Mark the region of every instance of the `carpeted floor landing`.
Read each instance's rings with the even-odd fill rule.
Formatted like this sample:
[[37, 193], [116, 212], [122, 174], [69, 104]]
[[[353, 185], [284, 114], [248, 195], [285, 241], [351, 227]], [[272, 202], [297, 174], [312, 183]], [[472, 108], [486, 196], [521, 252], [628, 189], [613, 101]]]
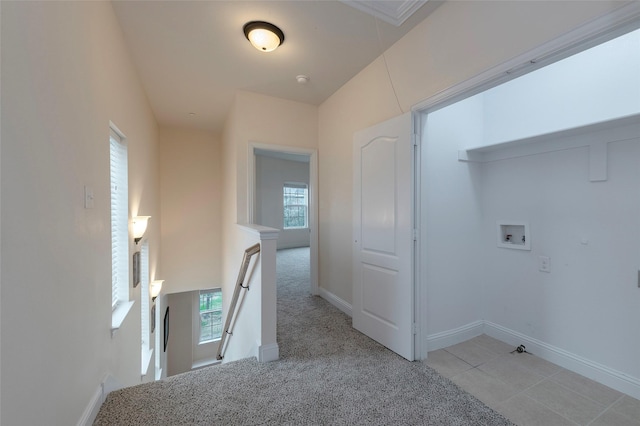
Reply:
[[281, 360], [260, 365], [255, 359], [247, 359], [174, 376], [164, 380], [111, 392], [99, 413], [94, 425], [393, 425], [512, 425], [509, 421], [421, 362], [409, 362], [353, 329], [350, 318], [319, 297], [311, 296], [308, 291], [308, 249], [291, 249], [278, 252], [278, 338]]

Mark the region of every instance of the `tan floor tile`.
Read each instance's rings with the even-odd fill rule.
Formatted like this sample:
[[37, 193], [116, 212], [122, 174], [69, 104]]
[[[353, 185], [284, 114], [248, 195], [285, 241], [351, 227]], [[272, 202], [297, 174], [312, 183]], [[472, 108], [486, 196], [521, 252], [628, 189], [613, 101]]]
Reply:
[[570, 389], [571, 390], [589, 398], [606, 406], [610, 405], [617, 401], [623, 394], [602, 384], [589, 379], [576, 373], [566, 370], [564, 370], [550, 377], [550, 379]]
[[638, 400], [629, 396], [625, 395], [622, 399], [615, 404], [611, 409], [616, 412], [625, 416], [633, 420], [640, 422], [640, 400]]
[[471, 365], [451, 354], [443, 349], [429, 352], [425, 364], [432, 368], [445, 377], [449, 378], [455, 375], [470, 369], [473, 368]]
[[492, 360], [479, 366], [478, 369], [512, 386], [519, 391], [521, 391], [538, 383], [545, 378], [513, 361], [512, 355], [506, 354]]
[[468, 341], [445, 348], [445, 350], [466, 362], [474, 367], [484, 363], [496, 357], [496, 353], [481, 346], [471, 341]]
[[506, 400], [518, 391], [515, 388], [477, 369], [472, 369], [452, 377], [451, 380], [464, 390], [470, 393], [490, 407], [495, 408], [501, 402]]
[[529, 353], [516, 353], [510, 354], [512, 360], [536, 373], [545, 377], [548, 377], [563, 370], [563, 368], [557, 365]]
[[485, 334], [484, 334], [469, 340], [495, 353], [500, 355], [509, 353], [515, 349], [515, 348], [508, 344]]
[[580, 425], [586, 425], [600, 415], [606, 407], [568, 389], [551, 380], [546, 380], [525, 391], [526, 395], [539, 402], [566, 418]]
[[[578, 425], [599, 426], [640, 426], [640, 401], [592, 380], [558, 366], [529, 353], [512, 353], [507, 344], [484, 334], [462, 343], [430, 353], [425, 363], [489, 406], [497, 410], [519, 426], [574, 426]], [[611, 407], [603, 413], [605, 407]]]
[[629, 418], [610, 409], [603, 414], [590, 424], [590, 426], [639, 426], [640, 422], [636, 422]]
[[575, 424], [567, 419], [549, 409], [542, 404], [522, 394], [518, 394], [498, 406], [496, 410], [502, 414], [513, 422], [520, 426], [575, 426]]

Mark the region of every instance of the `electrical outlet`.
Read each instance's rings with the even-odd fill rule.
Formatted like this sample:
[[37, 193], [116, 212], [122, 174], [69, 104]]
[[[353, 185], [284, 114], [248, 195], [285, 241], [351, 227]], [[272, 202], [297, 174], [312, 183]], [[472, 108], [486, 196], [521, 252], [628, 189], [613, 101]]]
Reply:
[[550, 258], [546, 256], [539, 256], [538, 259], [538, 270], [542, 272], [550, 273]]

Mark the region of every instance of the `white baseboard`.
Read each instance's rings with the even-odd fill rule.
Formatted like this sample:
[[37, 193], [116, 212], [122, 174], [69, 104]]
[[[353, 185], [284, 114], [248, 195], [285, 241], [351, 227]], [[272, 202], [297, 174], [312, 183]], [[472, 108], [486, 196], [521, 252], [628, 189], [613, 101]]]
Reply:
[[215, 358], [209, 358], [207, 359], [202, 359], [192, 363], [191, 371], [200, 369], [214, 365], [221, 364], [222, 361]]
[[460, 343], [483, 334], [484, 330], [484, 321], [476, 321], [469, 324], [450, 330], [434, 334], [427, 336], [427, 350], [432, 351], [440, 349]]
[[104, 401], [102, 383], [94, 393], [89, 402], [77, 424], [79, 426], [91, 426], [96, 418], [101, 406]]
[[279, 347], [277, 343], [271, 343], [273, 344], [262, 345], [258, 347], [258, 358], [257, 356], [259, 362], [268, 362], [275, 361], [279, 359]]
[[454, 329], [427, 336], [427, 347], [429, 352], [463, 342], [484, 333], [492, 337], [516, 347], [522, 344], [526, 346], [526, 351], [566, 369], [574, 372], [638, 399], [640, 399], [640, 378], [634, 377], [588, 359], [499, 325], [488, 321], [480, 320]]
[[91, 426], [95, 420], [99, 411], [107, 396], [111, 391], [119, 389], [120, 387], [115, 379], [111, 374], [107, 373], [92, 396], [81, 417], [78, 422], [78, 426]]
[[322, 298], [326, 300], [331, 304], [350, 317], [352, 317], [352, 305], [330, 292], [322, 288], [318, 288], [319, 294]]
[[525, 345], [527, 351], [541, 358], [574, 372], [603, 384], [640, 400], [640, 378], [636, 378], [611, 368], [536, 339], [485, 320], [485, 334], [510, 344], [515, 347], [521, 344]]

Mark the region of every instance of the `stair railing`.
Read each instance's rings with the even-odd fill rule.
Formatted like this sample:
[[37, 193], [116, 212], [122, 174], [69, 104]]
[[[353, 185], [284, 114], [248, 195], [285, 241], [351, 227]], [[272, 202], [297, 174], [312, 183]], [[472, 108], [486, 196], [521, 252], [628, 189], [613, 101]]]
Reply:
[[217, 360], [222, 360], [223, 356], [222, 353], [225, 348], [225, 344], [229, 336], [233, 334], [230, 330], [230, 326], [234, 322], [236, 315], [237, 317], [236, 307], [239, 297], [240, 291], [243, 289], [249, 290], [249, 285], [243, 285], [252, 256], [260, 252], [260, 244], [256, 242], [256, 244], [246, 249], [244, 253], [232, 299], [227, 317], [225, 323], [224, 330], [222, 334], [216, 357]]

